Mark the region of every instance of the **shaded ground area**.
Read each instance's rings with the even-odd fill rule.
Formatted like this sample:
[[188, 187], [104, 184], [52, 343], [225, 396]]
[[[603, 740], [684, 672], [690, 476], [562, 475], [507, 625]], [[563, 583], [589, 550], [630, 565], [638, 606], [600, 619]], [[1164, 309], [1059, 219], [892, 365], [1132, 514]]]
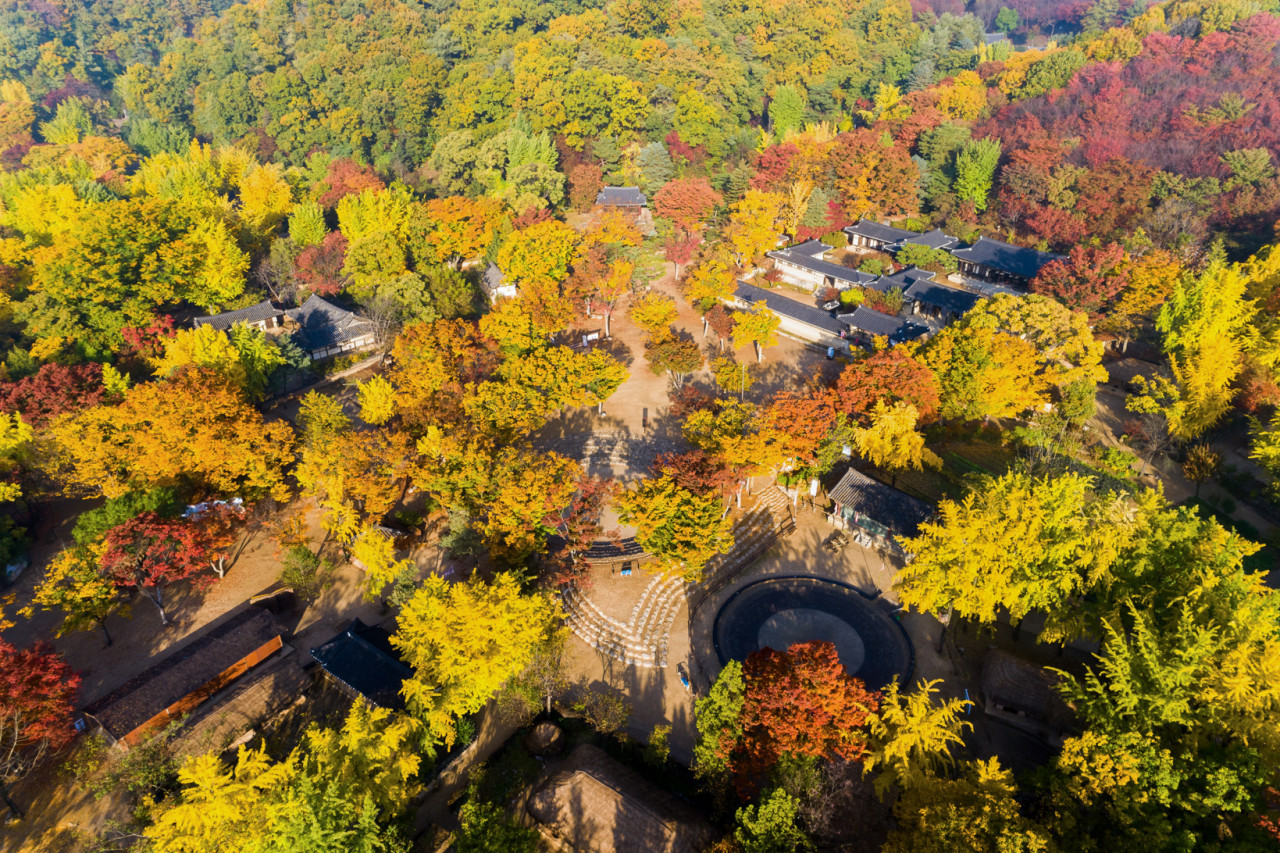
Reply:
[[714, 639], [720, 664], [743, 659], [766, 644], [780, 651], [796, 643], [823, 640], [834, 642], [846, 669], [872, 689], [880, 689], [896, 678], [905, 683], [911, 675], [912, 649], [903, 629], [886, 613], [884, 607], [849, 586], [824, 579], [795, 577], [760, 580], [737, 591], [720, 609], [714, 624]]

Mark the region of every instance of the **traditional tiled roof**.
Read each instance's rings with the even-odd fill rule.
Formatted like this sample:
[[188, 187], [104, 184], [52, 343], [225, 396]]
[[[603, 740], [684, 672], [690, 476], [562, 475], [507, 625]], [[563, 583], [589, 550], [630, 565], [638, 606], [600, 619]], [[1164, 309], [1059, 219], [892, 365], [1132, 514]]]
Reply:
[[309, 351], [335, 346], [373, 333], [373, 325], [369, 320], [337, 306], [313, 294], [301, 307], [286, 312], [301, 328], [297, 335], [302, 339], [302, 346]]
[[1044, 266], [1053, 261], [1063, 259], [1060, 255], [1012, 245], [985, 237], [980, 237], [977, 242], [968, 247], [952, 250], [952, 255], [960, 260], [1028, 279], [1034, 278]]
[[828, 490], [828, 496], [834, 501], [879, 523], [896, 535], [910, 537], [918, 534], [919, 526], [933, 515], [934, 509], [928, 504], [850, 468], [835, 486]]
[[904, 323], [902, 318], [885, 314], [865, 306], [858, 306], [852, 314], [840, 315], [839, 320], [852, 327], [872, 335], [889, 336], [895, 333]]
[[845, 327], [831, 314], [818, 308], [805, 305], [774, 292], [743, 282], [739, 282], [735, 296], [741, 301], [751, 304], [762, 302], [770, 309], [776, 313], [838, 336]]
[[918, 281], [928, 281], [934, 279], [936, 273], [926, 270], [921, 270], [915, 267], [909, 267], [892, 274], [880, 276], [865, 286], [883, 293], [887, 292], [895, 287], [904, 291]]
[[401, 661], [389, 640], [390, 634], [382, 628], [368, 626], [356, 618], [345, 631], [318, 647], [311, 649], [310, 654], [328, 674], [378, 707], [402, 710], [406, 706], [401, 691], [402, 683], [413, 674], [411, 669]]
[[908, 245], [918, 245], [937, 250], [945, 250], [957, 246], [960, 242], [957, 238], [946, 234], [940, 229], [934, 229], [926, 233], [913, 235], [898, 242], [893, 248], [901, 248]]
[[794, 248], [767, 252], [767, 256], [831, 278], [836, 281], [865, 285], [874, 281], [876, 277], [811, 255], [797, 252], [798, 246]]
[[605, 187], [598, 193], [595, 204], [603, 206], [646, 206], [647, 198], [638, 187], [610, 187]]
[[885, 314], [865, 306], [860, 306], [851, 314], [839, 315], [837, 319], [846, 326], [870, 335], [887, 337], [893, 343], [900, 343], [914, 339], [928, 332], [928, 327], [899, 317]]
[[858, 222], [843, 229], [846, 234], [863, 236], [872, 239], [889, 243], [893, 243], [916, 235], [916, 232], [897, 228], [879, 223], [872, 220], [863, 219]]
[[788, 247], [781, 251], [788, 253], [817, 257], [822, 255], [833, 248], [820, 240], [812, 239], [800, 244]]
[[953, 282], [958, 277], [962, 286], [980, 295], [988, 298], [998, 294], [1004, 294], [1016, 296], [1025, 296], [1027, 291], [1005, 285], [962, 276], [953, 275], [949, 277]]
[[904, 298], [935, 306], [959, 315], [966, 313], [976, 305], [980, 298], [975, 294], [949, 287], [930, 281], [918, 280], [904, 291]]
[[236, 323], [254, 324], [283, 316], [285, 312], [273, 305], [270, 300], [265, 300], [260, 303], [243, 308], [215, 315], [194, 317], [193, 322], [194, 326], [208, 325], [223, 331], [230, 329]]

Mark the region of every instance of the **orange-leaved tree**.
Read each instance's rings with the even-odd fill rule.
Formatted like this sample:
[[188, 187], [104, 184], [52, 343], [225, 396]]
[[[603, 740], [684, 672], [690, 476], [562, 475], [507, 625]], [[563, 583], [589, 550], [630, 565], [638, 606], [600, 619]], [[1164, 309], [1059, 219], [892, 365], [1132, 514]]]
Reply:
[[936, 416], [940, 406], [938, 381], [931, 368], [899, 346], [879, 351], [847, 366], [838, 378], [835, 389], [838, 408], [846, 414], [865, 418], [878, 400], [888, 404], [907, 402], [916, 408], [921, 422], [928, 422]]
[[460, 267], [462, 261], [482, 255], [492, 243], [502, 215], [502, 203], [488, 196], [475, 199], [457, 196], [429, 200], [425, 206], [430, 219], [429, 237], [436, 261], [448, 262]]
[[879, 709], [879, 692], [868, 690], [862, 681], [848, 674], [833, 644], [819, 641], [794, 645], [784, 652], [765, 648], [751, 654], [743, 665], [744, 692], [741, 716], [741, 738], [734, 763], [739, 791], [747, 791], [785, 755], [859, 760], [868, 749], [864, 723]]
[[206, 369], [187, 369], [171, 380], [138, 385], [130, 389], [119, 406], [97, 406], [54, 421], [49, 432], [68, 481], [90, 493], [116, 497], [128, 491], [189, 481], [219, 493], [253, 499], [268, 495], [281, 500], [288, 496], [282, 468], [293, 459], [294, 430], [283, 421], [266, 421], [247, 401], [243, 392], [217, 373]]

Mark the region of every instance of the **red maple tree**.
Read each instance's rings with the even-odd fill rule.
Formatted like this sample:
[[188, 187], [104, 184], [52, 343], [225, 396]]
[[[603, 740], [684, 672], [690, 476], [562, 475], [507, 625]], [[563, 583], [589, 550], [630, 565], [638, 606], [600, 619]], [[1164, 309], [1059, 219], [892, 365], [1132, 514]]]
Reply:
[[935, 418], [940, 405], [940, 393], [937, 378], [927, 366], [898, 347], [879, 351], [846, 367], [838, 379], [835, 389], [838, 409], [848, 415], [861, 415], [869, 412], [877, 401], [883, 401], [888, 405], [901, 401], [915, 406], [923, 423]]
[[589, 565], [584, 558], [585, 552], [597, 541], [604, 538], [618, 539], [617, 531], [605, 532], [600, 524], [603, 511], [617, 488], [613, 479], [584, 475], [579, 479], [577, 491], [571, 503], [560, 512], [546, 519], [544, 523], [554, 528], [565, 541], [564, 547], [547, 557], [543, 562], [542, 582], [555, 588], [572, 584], [584, 589], [589, 582]]
[[722, 200], [721, 194], [714, 190], [705, 178], [685, 178], [668, 182], [654, 195], [654, 208], [658, 215], [671, 220], [679, 228], [688, 234], [698, 227]]
[[863, 728], [868, 716], [878, 710], [879, 692], [867, 690], [862, 681], [849, 675], [841, 663], [833, 643], [819, 641], [794, 645], [784, 652], [765, 648], [751, 654], [743, 664], [744, 694], [741, 720], [742, 732], [734, 767], [740, 792], [746, 792], [786, 754], [859, 760], [868, 746]]
[[91, 407], [101, 402], [104, 393], [101, 365], [94, 363], [72, 366], [49, 363], [41, 366], [37, 373], [18, 381], [0, 384], [0, 410], [8, 412], [18, 411], [30, 426], [41, 428], [58, 415]]
[[166, 342], [178, 334], [173, 327], [173, 318], [168, 315], [159, 315], [148, 326], [127, 327], [121, 328], [121, 334], [130, 350], [140, 358], [151, 360], [160, 358], [164, 353]]
[[[211, 555], [218, 547], [210, 531], [200, 524], [181, 519], [167, 519], [153, 512], [145, 512], [111, 529], [105, 536], [106, 547], [100, 559], [100, 569], [119, 587], [137, 589], [157, 606], [163, 625], [171, 624], [164, 606], [164, 592], [172, 583], [193, 577], [212, 566]], [[207, 577], [197, 578], [197, 582], [211, 583], [214, 579]]]
[[782, 184], [789, 173], [792, 162], [800, 151], [795, 144], [785, 143], [768, 147], [758, 155], [755, 162], [756, 172], [750, 182], [750, 188], [772, 191]]
[[1071, 249], [1068, 259], [1054, 261], [1044, 267], [1030, 285], [1032, 292], [1052, 296], [1070, 309], [1084, 311], [1095, 321], [1129, 284], [1129, 274], [1124, 268], [1125, 252], [1122, 246], [1113, 243], [1100, 246], [1079, 245]]
[[23, 812], [11, 799], [7, 784], [21, 778], [35, 766], [48, 751], [62, 748], [70, 742], [76, 733], [72, 723], [73, 704], [81, 679], [48, 644], [40, 644], [28, 649], [20, 650], [0, 639], [0, 796], [14, 818], [22, 818]]
[[717, 496], [727, 499], [737, 488], [740, 475], [704, 451], [698, 449], [681, 453], [663, 453], [655, 459], [651, 472], [653, 477], [670, 476], [677, 485], [701, 496]]
[[345, 196], [359, 193], [367, 189], [375, 191], [386, 188], [384, 182], [368, 167], [362, 166], [347, 158], [331, 161], [324, 179], [313, 188], [321, 192], [317, 198], [318, 203], [325, 207], [333, 207]]
[[323, 297], [333, 296], [342, 290], [347, 281], [347, 277], [344, 271], [345, 258], [348, 242], [341, 233], [336, 231], [327, 234], [321, 243], [307, 247], [300, 252], [295, 263], [295, 269], [299, 282], [310, 292]]
[[696, 232], [691, 232], [681, 237], [673, 232], [664, 243], [665, 258], [676, 266], [676, 275], [679, 276], [681, 267], [686, 266], [691, 260], [702, 240], [701, 235]]
[[732, 314], [721, 304], [717, 304], [703, 316], [708, 326], [717, 336], [719, 343], [719, 347], [722, 351], [725, 341], [731, 338], [736, 322]]

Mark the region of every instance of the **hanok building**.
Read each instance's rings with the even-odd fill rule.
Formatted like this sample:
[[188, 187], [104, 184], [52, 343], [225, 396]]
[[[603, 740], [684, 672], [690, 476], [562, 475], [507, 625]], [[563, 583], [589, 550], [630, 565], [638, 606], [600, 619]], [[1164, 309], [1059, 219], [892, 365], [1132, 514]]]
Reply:
[[610, 187], [602, 189], [597, 195], [592, 211], [595, 216], [610, 212], [619, 212], [630, 218], [643, 236], [652, 236], [656, 234], [652, 215], [647, 206], [647, 196], [637, 187]]
[[598, 193], [595, 202], [595, 206], [603, 208], [620, 208], [636, 212], [647, 206], [647, 198], [638, 187], [618, 187], [606, 186]]
[[270, 300], [265, 300], [257, 304], [244, 308], [209, 316], [198, 316], [193, 319], [193, 327], [208, 325], [220, 331], [227, 331], [238, 322], [251, 327], [255, 327], [264, 332], [274, 329], [280, 328], [282, 319], [285, 315], [284, 311], [274, 306]]
[[404, 681], [412, 676], [412, 671], [400, 658], [390, 641], [391, 634], [381, 627], [365, 625], [360, 619], [354, 619], [345, 631], [309, 652], [327, 675], [348, 695], [362, 697], [374, 706], [398, 710], [405, 709], [405, 701], [401, 689]]
[[981, 297], [976, 294], [948, 286], [930, 280], [918, 279], [902, 292], [912, 314], [937, 321], [940, 325], [945, 325], [961, 317], [976, 306]]
[[858, 222], [843, 229], [849, 240], [849, 246], [878, 251], [887, 251], [889, 246], [899, 243], [903, 240], [919, 235], [915, 232], [890, 226], [864, 218]]
[[852, 342], [867, 348], [872, 348], [875, 338], [886, 338], [891, 346], [920, 338], [930, 331], [928, 327], [897, 316], [885, 314], [865, 306], [858, 306], [853, 313], [839, 315], [836, 320], [846, 327], [845, 336]]
[[376, 345], [376, 338], [373, 325], [368, 319], [336, 306], [313, 293], [301, 307], [289, 310], [286, 315], [300, 327], [295, 333], [295, 338], [313, 361], [366, 350]]
[[893, 273], [880, 276], [865, 286], [883, 293], [887, 293], [892, 289], [896, 288], [904, 292], [918, 281], [929, 281], [935, 278], [935, 273], [928, 270], [922, 270], [915, 267], [908, 267]]
[[874, 276], [825, 260], [824, 255], [833, 248], [817, 240], [811, 240], [802, 244], [785, 249], [767, 252], [767, 256], [774, 260], [774, 268], [780, 273], [782, 280], [797, 287], [813, 292], [829, 287], [843, 290], [855, 285], [865, 285], [874, 280]]
[[934, 515], [934, 507], [897, 489], [873, 479], [850, 467], [838, 482], [827, 493], [834, 505], [826, 520], [835, 528], [864, 534], [899, 549], [895, 539], [917, 537], [920, 525]]
[[1037, 276], [1043, 267], [1054, 261], [1064, 259], [1061, 255], [1013, 245], [981, 236], [973, 245], [964, 248], [952, 249], [951, 254], [959, 263], [960, 272], [964, 274], [1024, 286]]
[[949, 251], [960, 245], [961, 241], [954, 237], [946, 234], [940, 229], [934, 229], [929, 232], [911, 235], [888, 247], [887, 250], [895, 253], [908, 246], [917, 245], [934, 250]]
[[834, 313], [801, 303], [776, 292], [739, 281], [734, 300], [735, 308], [748, 309], [761, 302], [772, 311], [780, 320], [779, 330], [799, 339], [842, 351], [848, 351], [848, 344], [844, 337], [846, 327], [835, 317]]
[[481, 278], [481, 287], [492, 304], [503, 298], [515, 298], [517, 294], [517, 287], [513, 284], [506, 281], [503, 273], [497, 265], [490, 261]]

